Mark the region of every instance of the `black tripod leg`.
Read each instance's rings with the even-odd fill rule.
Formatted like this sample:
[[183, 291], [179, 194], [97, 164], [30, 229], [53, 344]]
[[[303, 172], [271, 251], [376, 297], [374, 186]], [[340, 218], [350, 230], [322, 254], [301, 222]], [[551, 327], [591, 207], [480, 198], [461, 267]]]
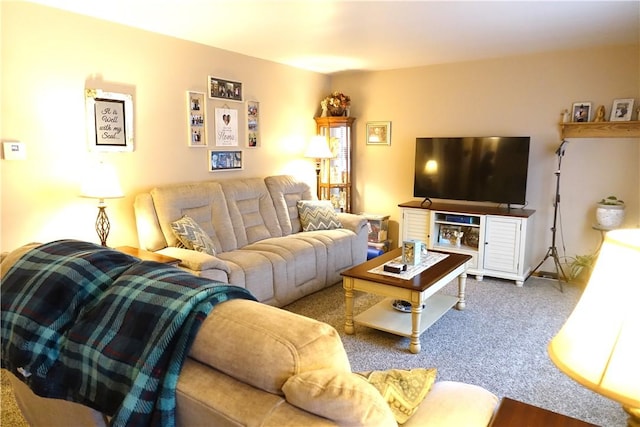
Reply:
[[525, 280], [526, 281], [531, 275], [537, 271], [540, 267], [553, 253], [553, 249], [551, 246], [544, 257], [536, 267], [530, 271]]

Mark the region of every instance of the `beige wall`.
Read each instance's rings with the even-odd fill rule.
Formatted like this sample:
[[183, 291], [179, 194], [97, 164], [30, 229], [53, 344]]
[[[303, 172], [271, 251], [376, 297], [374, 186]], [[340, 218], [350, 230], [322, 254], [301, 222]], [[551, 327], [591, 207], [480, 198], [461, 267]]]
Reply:
[[[550, 242], [556, 162], [554, 152], [559, 143], [556, 125], [561, 111], [575, 101], [587, 101], [610, 108], [613, 98], [634, 97], [640, 102], [640, 72], [638, 46], [492, 60], [380, 72], [354, 73], [326, 76], [27, 3], [2, 2], [2, 116], [0, 136], [3, 140], [19, 140], [27, 144], [27, 161], [1, 161], [2, 195], [0, 248], [5, 251], [27, 242], [69, 237], [97, 241], [93, 228], [97, 201], [78, 197], [82, 172], [101, 158], [114, 165], [119, 172], [127, 197], [107, 202], [112, 225], [109, 245], [137, 244], [132, 204], [135, 194], [164, 183], [291, 173], [314, 184], [313, 163], [301, 158], [306, 142], [315, 129], [312, 117], [318, 113], [318, 101], [331, 89], [343, 90], [353, 98], [351, 114], [355, 117], [355, 210], [391, 214], [397, 243], [398, 203], [412, 199], [413, 155], [415, 137], [451, 135], [531, 135], [532, 141], [528, 195], [530, 208], [536, 209], [534, 251], [542, 258]], [[628, 201], [628, 226], [639, 226], [640, 144], [637, 139], [571, 140], [563, 160], [561, 182], [563, 232], [568, 254], [588, 252], [597, 244], [598, 234], [591, 229], [595, 200], [612, 192]], [[207, 173], [206, 149], [186, 147], [186, 90], [206, 91], [207, 74], [242, 82], [246, 98], [261, 101], [262, 148], [244, 149], [246, 170], [239, 172]], [[133, 94], [135, 114], [135, 152], [96, 154], [86, 150], [83, 91], [87, 86]], [[365, 146], [363, 137], [366, 121], [392, 120], [392, 146]], [[213, 119], [213, 108], [222, 104], [208, 100], [208, 117]], [[242, 112], [243, 104], [226, 103]]]
[[[555, 152], [560, 143], [557, 127], [561, 111], [577, 101], [591, 101], [594, 109], [602, 103], [609, 113], [614, 98], [634, 98], [640, 102], [638, 45], [613, 48], [518, 57], [387, 71], [344, 73], [333, 77], [331, 86], [352, 96], [351, 114], [357, 117], [355, 172], [357, 179], [355, 204], [360, 211], [391, 214], [393, 243], [397, 243], [399, 215], [398, 203], [413, 199], [413, 165], [416, 136], [455, 136], [522, 135], [531, 136], [530, 163], [528, 181], [528, 208], [535, 209], [535, 239], [532, 243], [536, 260], [541, 260], [550, 245], [557, 163]], [[638, 138], [625, 139], [571, 139], [562, 161], [561, 178], [561, 212], [562, 236], [558, 234], [557, 247], [563, 255], [563, 235], [567, 254], [586, 253], [594, 249], [599, 241], [599, 233], [591, 229], [595, 213], [594, 202], [613, 193], [627, 202], [627, 226], [639, 226], [640, 143]], [[392, 146], [366, 146], [364, 136], [367, 121], [392, 121]]]
[[[292, 173], [316, 185], [312, 162], [301, 157], [306, 143], [315, 132], [314, 116], [319, 111], [319, 101], [329, 89], [329, 77], [201, 45], [154, 34], [28, 3], [2, 2], [2, 124], [0, 136], [3, 140], [18, 140], [27, 144], [27, 161], [1, 161], [2, 185], [1, 249], [6, 251], [31, 241], [47, 241], [60, 238], [78, 238], [98, 242], [94, 227], [97, 200], [79, 197], [80, 184], [86, 167], [102, 159], [114, 165], [120, 176], [127, 197], [107, 201], [112, 228], [109, 245], [137, 245], [133, 208], [134, 194], [165, 183]], [[207, 169], [207, 149], [187, 147], [186, 90], [206, 91], [207, 75], [242, 82], [245, 99], [259, 100], [261, 109], [262, 147], [252, 149], [244, 148], [244, 171], [210, 173]], [[85, 87], [132, 94], [134, 99], [135, 151], [131, 153], [89, 153], [86, 147], [84, 97]], [[228, 106], [239, 110], [240, 136], [244, 136], [244, 103], [225, 102]], [[213, 108], [225, 103], [208, 101], [209, 135], [213, 137]]]

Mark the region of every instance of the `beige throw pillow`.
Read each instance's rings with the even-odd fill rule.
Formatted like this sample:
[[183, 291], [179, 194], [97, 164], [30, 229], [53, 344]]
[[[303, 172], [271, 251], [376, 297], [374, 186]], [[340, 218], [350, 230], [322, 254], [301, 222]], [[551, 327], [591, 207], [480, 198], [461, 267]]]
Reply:
[[318, 201], [302, 200], [297, 202], [298, 215], [300, 220], [303, 231], [327, 230], [341, 228], [344, 227], [338, 218], [331, 202], [327, 201]]
[[215, 255], [215, 249], [213, 241], [211, 239], [201, 227], [189, 216], [186, 215], [171, 224], [172, 230], [178, 239], [186, 248], [207, 253], [211, 255]]
[[287, 380], [282, 389], [288, 402], [295, 406], [312, 413], [329, 419], [342, 426], [361, 426], [366, 427], [398, 426], [389, 407], [378, 391], [368, 383], [364, 377], [353, 373], [329, 369], [320, 369], [302, 373], [291, 377]]

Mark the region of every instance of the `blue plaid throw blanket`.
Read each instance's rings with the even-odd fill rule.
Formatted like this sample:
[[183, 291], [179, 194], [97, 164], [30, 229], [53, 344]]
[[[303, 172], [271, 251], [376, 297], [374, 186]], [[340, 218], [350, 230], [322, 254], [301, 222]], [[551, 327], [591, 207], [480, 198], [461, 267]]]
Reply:
[[120, 252], [89, 243], [72, 240], [62, 240], [40, 246], [26, 253], [7, 272], [1, 285], [1, 334], [2, 366], [17, 375], [38, 395], [75, 401], [112, 416], [111, 426], [175, 426], [175, 393], [179, 374], [191, 344], [203, 320], [216, 304], [235, 298], [256, 299], [244, 289], [200, 278], [177, 268], [158, 263], [140, 260]]

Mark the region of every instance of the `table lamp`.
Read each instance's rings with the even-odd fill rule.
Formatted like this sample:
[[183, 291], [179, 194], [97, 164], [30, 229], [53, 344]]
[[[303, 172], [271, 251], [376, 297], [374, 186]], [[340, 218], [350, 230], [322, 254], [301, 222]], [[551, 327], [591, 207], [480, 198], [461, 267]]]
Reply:
[[97, 216], [95, 228], [101, 242], [102, 246], [107, 246], [106, 243], [110, 228], [110, 224], [105, 210], [106, 206], [104, 199], [111, 198], [120, 198], [124, 196], [119, 180], [114, 168], [101, 161], [97, 168], [93, 169], [86, 177], [81, 188], [81, 196], [99, 199], [98, 207], [99, 211]]
[[576, 307], [557, 335], [551, 341], [548, 349], [551, 360], [567, 375], [585, 387], [620, 403], [629, 415], [628, 427], [640, 427], [640, 309], [637, 304], [640, 299], [640, 280], [637, 274], [637, 269], [640, 258], [640, 229], [618, 229], [607, 233], [590, 279]]
[[320, 174], [322, 166], [322, 160], [334, 157], [328, 144], [326, 137], [321, 135], [317, 135], [312, 138], [305, 152], [304, 156], [308, 158], [314, 158], [316, 161], [317, 189], [317, 193], [318, 199], [321, 199], [320, 188]]

